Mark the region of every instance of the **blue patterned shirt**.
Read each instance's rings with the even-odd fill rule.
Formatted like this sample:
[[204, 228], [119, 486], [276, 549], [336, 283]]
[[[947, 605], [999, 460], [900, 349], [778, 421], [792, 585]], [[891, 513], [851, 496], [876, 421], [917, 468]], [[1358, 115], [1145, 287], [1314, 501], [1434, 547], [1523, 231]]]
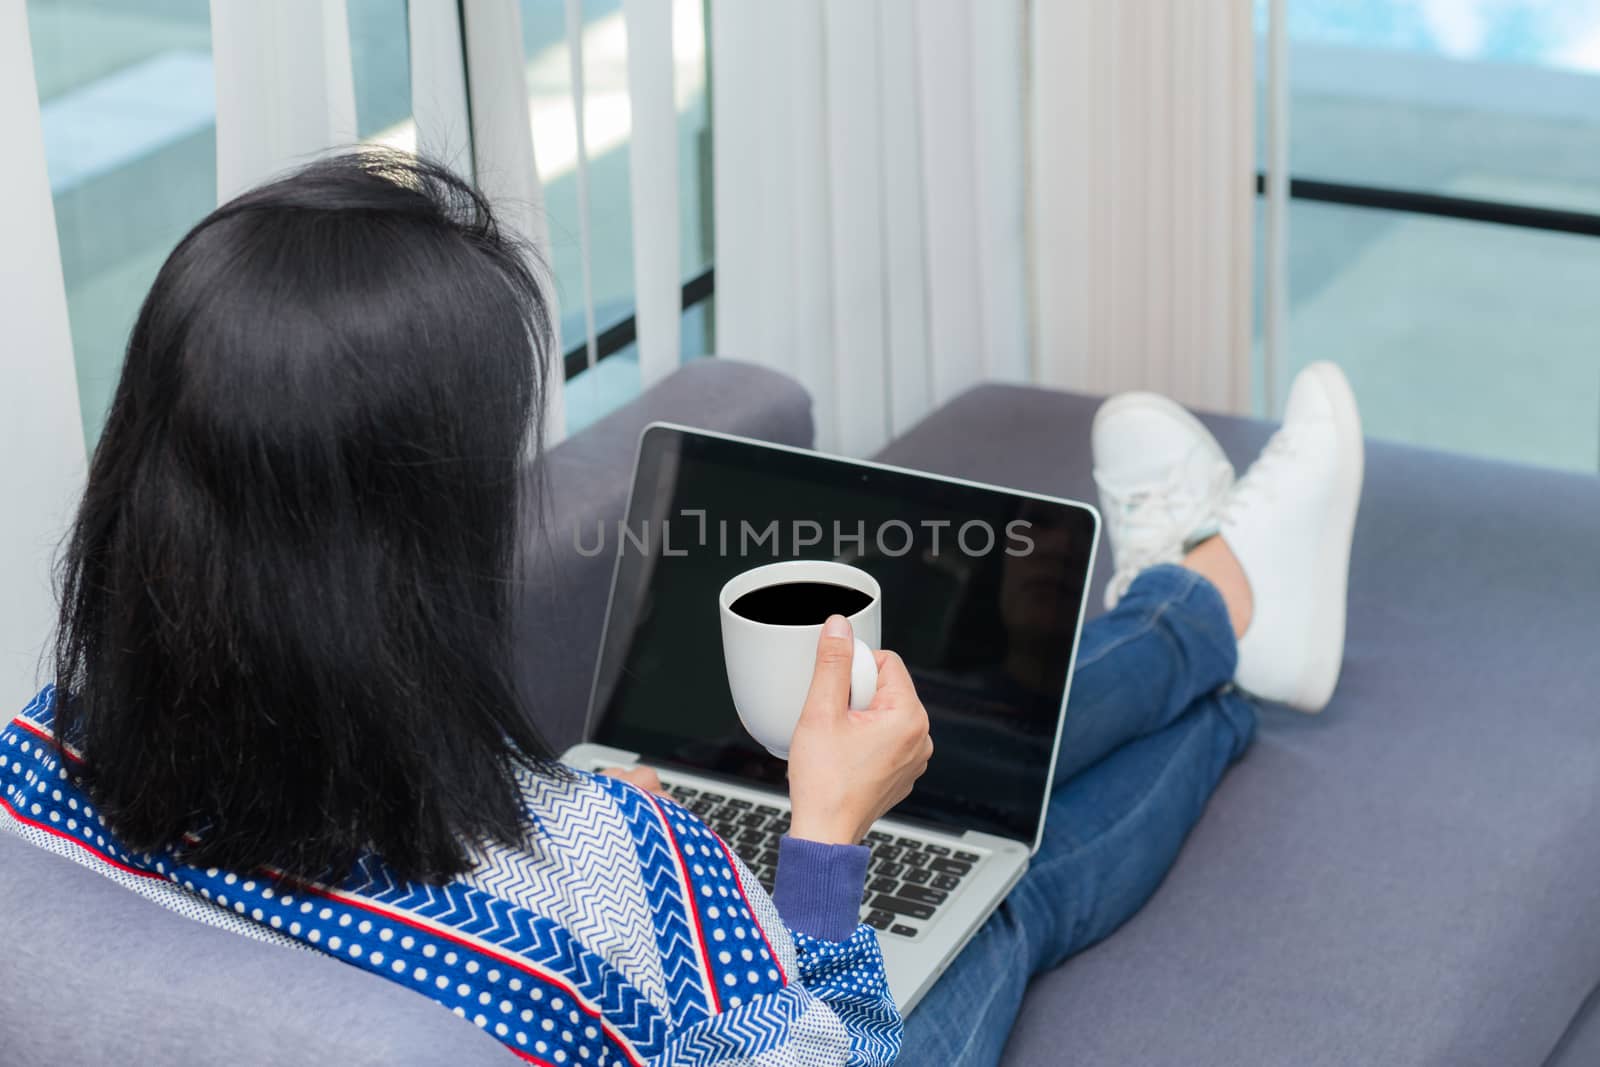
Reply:
[[415, 990], [492, 1034], [524, 1061], [554, 1067], [586, 1065], [792, 1067], [893, 1064], [903, 1027], [889, 992], [875, 931], [863, 924], [844, 941], [824, 941], [786, 927], [767, 893], [739, 859], [687, 809], [616, 779], [579, 772], [558, 781], [526, 773], [519, 776], [534, 832], [522, 847], [480, 846], [471, 872], [443, 885], [402, 882], [375, 856], [368, 856], [339, 884], [309, 883], [269, 870], [243, 873], [187, 866], [174, 851], [134, 852], [120, 844], [62, 764], [51, 734], [53, 691], [47, 687], [0, 734], [0, 825], [197, 921], [286, 946], [315, 950]]

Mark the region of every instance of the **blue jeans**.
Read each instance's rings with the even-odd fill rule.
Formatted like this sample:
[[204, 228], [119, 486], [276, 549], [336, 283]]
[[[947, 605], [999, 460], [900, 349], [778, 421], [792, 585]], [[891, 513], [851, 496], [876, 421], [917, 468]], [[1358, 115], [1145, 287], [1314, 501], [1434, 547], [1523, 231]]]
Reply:
[[1141, 574], [1114, 611], [1084, 626], [1043, 842], [1022, 880], [908, 1019], [901, 1063], [974, 1067], [998, 1064], [1030, 979], [1109, 935], [1140, 908], [1157, 888], [1228, 766], [1244, 752], [1255, 733], [1255, 709], [1246, 697], [1229, 687], [1237, 659], [1235, 640], [1221, 595], [1196, 572], [1164, 565]]

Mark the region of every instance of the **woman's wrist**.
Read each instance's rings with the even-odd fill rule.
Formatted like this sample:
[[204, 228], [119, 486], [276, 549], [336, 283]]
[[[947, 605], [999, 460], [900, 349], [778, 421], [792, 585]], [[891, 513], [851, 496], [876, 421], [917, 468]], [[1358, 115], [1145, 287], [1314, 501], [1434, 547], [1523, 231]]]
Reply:
[[815, 815], [792, 811], [791, 822], [787, 835], [792, 838], [824, 845], [859, 845], [864, 837], [855, 820]]

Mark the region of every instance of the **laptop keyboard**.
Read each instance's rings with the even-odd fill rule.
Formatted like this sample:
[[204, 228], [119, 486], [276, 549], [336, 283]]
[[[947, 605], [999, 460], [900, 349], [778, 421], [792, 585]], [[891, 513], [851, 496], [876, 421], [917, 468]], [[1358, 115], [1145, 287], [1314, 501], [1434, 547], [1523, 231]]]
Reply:
[[[914, 939], [933, 919], [980, 859], [979, 854], [873, 830], [865, 842], [872, 851], [861, 911], [861, 920], [882, 932]], [[780, 838], [790, 829], [790, 813], [782, 808], [687, 786], [666, 785], [673, 798], [695, 813], [740, 856], [770, 893], [774, 886]]]

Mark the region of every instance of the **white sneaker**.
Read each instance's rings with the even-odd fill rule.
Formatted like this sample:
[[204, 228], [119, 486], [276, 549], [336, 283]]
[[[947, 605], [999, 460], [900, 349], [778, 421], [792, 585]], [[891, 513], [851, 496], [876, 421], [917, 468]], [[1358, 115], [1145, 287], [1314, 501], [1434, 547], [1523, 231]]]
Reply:
[[1347, 380], [1336, 364], [1321, 362], [1306, 367], [1293, 381], [1282, 426], [1232, 492], [1223, 509], [1222, 536], [1238, 560], [1251, 587], [1254, 604], [1251, 626], [1240, 640], [1236, 683], [1259, 697], [1311, 713], [1322, 711], [1332, 696], [1342, 666], [1350, 547], [1363, 479], [1364, 450], [1358, 407]]
[[1128, 392], [1110, 398], [1097, 410], [1092, 429], [1094, 474], [1115, 570], [1106, 590], [1105, 604], [1112, 609], [1139, 572], [1155, 564], [1180, 562], [1186, 542], [1198, 532], [1215, 529], [1220, 508], [1234, 482], [1234, 470], [1213, 436], [1194, 416], [1169, 398], [1152, 393]]

